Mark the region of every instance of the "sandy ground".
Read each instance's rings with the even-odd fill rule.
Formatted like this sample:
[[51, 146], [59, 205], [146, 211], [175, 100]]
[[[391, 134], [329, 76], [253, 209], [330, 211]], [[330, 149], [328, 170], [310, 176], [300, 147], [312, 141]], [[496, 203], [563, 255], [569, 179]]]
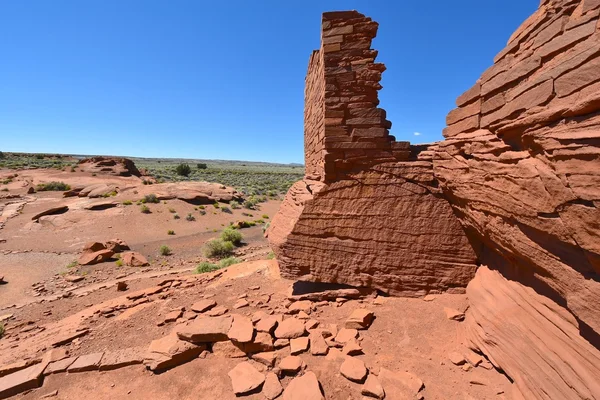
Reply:
[[[7, 195], [21, 197], [0, 199], [5, 218], [0, 234], [0, 270], [9, 284], [0, 285], [0, 315], [13, 314], [6, 322], [6, 336], [0, 340], [0, 366], [42, 356], [60, 329], [89, 329], [90, 333], [63, 346], [73, 356], [134, 347], [146, 348], [151, 341], [166, 336], [172, 331], [174, 323], [162, 323], [168, 311], [182, 307], [189, 311], [191, 305], [208, 296], [231, 312], [250, 316], [260, 309], [283, 314], [294, 283], [280, 278], [275, 261], [258, 261], [236, 265], [221, 271], [222, 276], [198, 281], [191, 271], [203, 258], [202, 245], [232, 221], [260, 219], [264, 213], [272, 218], [279, 206], [277, 200], [262, 204], [260, 211], [234, 210], [229, 214], [207, 205], [204, 217], [192, 205], [179, 200], [149, 205], [152, 214], [142, 214], [136, 204], [99, 211], [83, 210], [90, 198], [61, 198], [60, 192], [25, 195], [26, 187], [14, 181]], [[421, 393], [425, 399], [510, 399], [511, 383], [501, 372], [477, 367], [466, 371], [448, 361], [449, 352], [466, 352], [461, 323], [446, 318], [444, 306], [463, 311], [467, 305], [466, 295], [436, 295], [434, 300], [375, 297], [374, 293], [362, 299], [327, 303], [315, 309], [310, 316], [322, 325], [337, 324], [340, 328], [355, 308], [364, 307], [374, 311], [376, 318], [371, 327], [360, 335], [364, 354], [358, 356], [374, 374], [381, 368], [409, 371], [424, 381], [426, 387]], [[155, 374], [140, 364], [112, 371], [52, 375], [46, 378], [41, 388], [14, 397], [21, 399], [36, 399], [57, 389], [56, 399], [235, 399], [227, 372], [243, 360], [208, 353], [205, 358], [199, 358], [160, 374]], [[143, 268], [119, 267], [112, 261], [91, 266], [67, 268], [68, 263], [77, 259], [84, 242], [119, 238], [149, 258], [151, 265]], [[317, 357], [304, 352], [301, 356], [309, 370], [315, 372], [320, 382], [326, 399], [361, 399], [361, 385], [347, 380], [338, 372], [343, 359], [332, 357]], [[160, 294], [148, 296], [149, 302], [113, 312], [100, 312], [135, 291], [154, 287], [167, 279], [178, 279], [181, 283]], [[264, 260], [270, 251], [259, 226], [242, 230], [246, 245], [237, 250], [239, 257], [248, 260]], [[22, 176], [29, 182], [60, 180], [84, 183], [91, 178], [79, 173], [35, 171]], [[67, 213], [44, 217], [38, 223], [31, 220], [33, 215], [48, 208], [66, 204], [70, 208]], [[139, 178], [110, 178], [122, 185], [140, 185]], [[65, 282], [64, 274], [77, 274], [85, 277], [80, 283]], [[165, 243], [174, 251], [172, 256], [160, 256], [157, 249]], [[236, 310], [232, 306], [245, 295], [251, 306]], [[116, 280], [126, 281], [129, 287], [125, 293], [116, 290]], [[18, 213], [6, 205], [15, 202], [26, 203]], [[279, 358], [289, 355], [288, 347], [278, 351]], [[174, 221], [170, 208], [175, 209], [182, 218]], [[185, 221], [187, 213], [195, 214], [196, 222]], [[248, 399], [264, 399], [263, 394], [252, 394]], [[109, 200], [131, 200], [120, 195]], [[285, 388], [291, 379], [287, 377], [281, 381]], [[169, 228], [176, 232], [175, 236], [166, 235]], [[253, 363], [257, 368], [266, 370], [261, 364]]]

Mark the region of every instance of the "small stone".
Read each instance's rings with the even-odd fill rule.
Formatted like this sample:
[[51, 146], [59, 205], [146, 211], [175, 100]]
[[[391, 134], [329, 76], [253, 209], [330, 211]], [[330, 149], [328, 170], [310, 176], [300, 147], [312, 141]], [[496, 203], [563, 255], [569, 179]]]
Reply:
[[470, 371], [472, 367], [470, 364], [466, 363], [462, 366], [462, 369], [466, 372]]
[[296, 355], [307, 351], [309, 347], [309, 338], [307, 337], [298, 337], [300, 338], [296, 338], [290, 339], [290, 350], [292, 355]]
[[257, 353], [252, 355], [251, 358], [269, 367], [273, 367], [277, 358], [277, 356], [276, 352], [260, 352], [262, 353]]
[[230, 340], [241, 343], [247, 343], [252, 341], [254, 334], [254, 329], [253, 325], [251, 321], [248, 317], [242, 315], [234, 314], [232, 323], [231, 327], [228, 332], [228, 336]]
[[305, 324], [305, 329], [308, 331], [317, 328], [319, 325], [319, 321], [318, 321], [314, 319], [309, 319]]
[[357, 339], [355, 338], [348, 340], [342, 349], [342, 353], [350, 356], [359, 355], [363, 353], [362, 348]]
[[340, 368], [340, 372], [343, 376], [352, 381], [360, 383], [365, 379], [368, 373], [364, 362], [354, 357], [346, 357]]
[[263, 332], [256, 332], [255, 336], [252, 342], [243, 344], [243, 348], [246, 353], [256, 353], [268, 351], [272, 351], [274, 349], [273, 340], [270, 334]]
[[283, 393], [282, 400], [324, 400], [324, 398], [321, 391], [319, 382], [314, 372], [308, 371], [303, 376], [294, 378], [287, 386]]
[[296, 314], [296, 318], [303, 320], [307, 320], [310, 319], [310, 316], [306, 313], [303, 311], [301, 311]]
[[166, 314], [164, 319], [164, 323], [167, 323], [174, 322], [183, 315], [183, 312], [179, 310], [174, 310], [176, 311], [172, 311]]
[[448, 357], [451, 362], [456, 365], [461, 365], [465, 364], [466, 361], [464, 357], [460, 354], [456, 352], [452, 352], [448, 354]]
[[124, 264], [128, 266], [135, 267], [141, 267], [145, 266], [150, 265], [147, 259], [141, 254], [137, 252], [128, 252], [123, 254], [121, 259], [122, 259]]
[[264, 384], [262, 390], [262, 394], [269, 400], [273, 400], [279, 396], [283, 391], [281, 384], [276, 374], [272, 372], [268, 372], [266, 376]]
[[422, 299], [425, 301], [430, 302], [434, 300], [435, 300], [436, 296], [429, 294], [427, 295]]
[[358, 331], [355, 329], [344, 328], [339, 331], [335, 337], [335, 341], [338, 343], [343, 344], [347, 343], [349, 341], [358, 337]]
[[233, 307], [234, 309], [238, 309], [246, 307], [250, 306], [249, 305], [248, 301], [244, 299], [240, 299], [235, 303]]
[[444, 307], [444, 312], [445, 312], [448, 319], [458, 321], [463, 321], [465, 317], [465, 316], [464, 312], [460, 312], [454, 309], [446, 307]]
[[302, 360], [300, 357], [292, 355], [293, 356], [288, 356], [282, 359], [279, 365], [280, 370], [284, 373], [291, 374], [295, 374], [301, 370], [302, 364]]
[[468, 363], [474, 367], [477, 367], [483, 360], [483, 358], [478, 354], [471, 351], [469, 351], [465, 358]]
[[78, 282], [83, 280], [84, 278], [83, 276], [73, 275], [65, 275], [64, 278], [67, 282], [74, 283]]
[[65, 359], [49, 363], [48, 365], [44, 371], [44, 375], [50, 375], [52, 374], [65, 372], [69, 366], [70, 366], [74, 363], [77, 358], [78, 357], [70, 357]]
[[222, 306], [218, 306], [204, 313], [205, 315], [213, 317], [221, 316], [227, 313], [228, 311], [228, 309]]
[[195, 303], [191, 306], [191, 310], [198, 313], [203, 313], [215, 307], [218, 304], [213, 300], [202, 300], [200, 301]]
[[256, 325], [256, 330], [262, 332], [273, 333], [276, 327], [278, 326], [279, 322], [283, 320], [281, 315], [274, 315], [268, 316], [262, 318]]
[[304, 322], [298, 319], [294, 318], [288, 318], [279, 323], [275, 331], [275, 337], [279, 339], [279, 338], [283, 338], [290, 339], [300, 337], [305, 334], [305, 329]]
[[117, 288], [117, 291], [125, 291], [129, 288], [128, 287], [127, 283], [122, 281], [118, 281], [116, 284]]
[[40, 395], [40, 399], [42, 399], [54, 397], [58, 395], [58, 390], [54, 390], [54, 391], [48, 393], [41, 396]]
[[232, 324], [232, 319], [229, 315], [225, 317], [199, 317], [184, 325], [181, 325], [175, 328], [175, 332], [180, 339], [194, 343], [208, 343], [229, 340], [228, 333]]
[[326, 355], [329, 351], [329, 347], [325, 340], [320, 332], [312, 332], [309, 336], [310, 342], [310, 351], [312, 355]]
[[308, 300], [304, 300], [302, 301], [297, 301], [292, 303], [288, 308], [288, 312], [291, 314], [295, 314], [301, 311], [306, 312], [304, 313], [309, 314], [311, 311], [312, 306], [312, 302]]
[[257, 371], [251, 363], [245, 361], [239, 364], [227, 374], [231, 380], [233, 390], [236, 395], [241, 395], [252, 391], [258, 388], [264, 383], [265, 379], [264, 375]]
[[290, 340], [288, 339], [277, 339], [276, 341], [275, 339], [274, 346], [277, 350], [278, 349], [288, 346], [290, 344]]
[[379, 399], [383, 399], [385, 396], [385, 392], [383, 387], [376, 376], [370, 374], [367, 378], [361, 390], [361, 394]]
[[212, 344], [212, 351], [215, 355], [226, 358], [242, 358], [246, 357], [246, 353], [236, 344], [230, 341], [223, 341], [221, 342], [216, 342]]
[[345, 323], [345, 328], [350, 329], [367, 329], [371, 324], [374, 318], [374, 312], [364, 309], [355, 309]]

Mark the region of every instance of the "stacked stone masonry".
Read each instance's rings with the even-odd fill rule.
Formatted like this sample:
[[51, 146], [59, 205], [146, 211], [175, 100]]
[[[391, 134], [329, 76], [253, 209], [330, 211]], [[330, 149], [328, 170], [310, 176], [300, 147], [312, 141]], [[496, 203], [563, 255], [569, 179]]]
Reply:
[[442, 198], [432, 167], [433, 152], [426, 146], [412, 146], [407, 142], [396, 142], [388, 130], [391, 126], [384, 110], [378, 107], [379, 82], [385, 65], [374, 62], [378, 52], [370, 47], [379, 25], [356, 11], [323, 13], [321, 47], [311, 55], [306, 80], [305, 103], [305, 179], [295, 184], [288, 193], [267, 234], [277, 256], [283, 276], [315, 281], [375, 287], [390, 293], [414, 296], [434, 291], [463, 291], [475, 271], [475, 255], [448, 202]]
[[522, 24], [473, 87], [457, 99], [458, 108], [447, 114], [446, 140], [434, 147], [434, 173], [444, 194], [458, 216], [480, 260], [494, 271], [480, 268], [467, 290], [471, 304], [467, 316], [469, 338], [475, 350], [483, 352], [515, 382], [514, 398], [537, 399], [600, 399], [600, 370], [598, 366], [600, 337], [600, 0], [544, 0], [537, 11]]

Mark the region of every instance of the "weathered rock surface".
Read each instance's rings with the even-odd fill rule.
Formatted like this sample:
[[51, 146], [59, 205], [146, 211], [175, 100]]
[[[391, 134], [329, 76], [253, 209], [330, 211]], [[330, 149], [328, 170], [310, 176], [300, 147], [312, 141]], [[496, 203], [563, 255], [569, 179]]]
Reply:
[[86, 172], [100, 174], [119, 176], [141, 176], [140, 172], [135, 165], [134, 162], [127, 158], [109, 157], [97, 156], [99, 157], [92, 157], [81, 160], [78, 164], [78, 168]]
[[[163, 183], [134, 188], [138, 193], [134, 196], [141, 197], [154, 193], [159, 200], [179, 199], [196, 205], [205, 204], [213, 204], [216, 202], [230, 202], [233, 200], [242, 200], [243, 196], [233, 188], [216, 183], [202, 182], [179, 182], [175, 183]], [[129, 194], [129, 190], [123, 190], [122, 193]]]
[[173, 333], [165, 337], [152, 341], [145, 356], [143, 363], [152, 371], [162, 371], [190, 361], [198, 356], [202, 351], [206, 349], [206, 345], [202, 344], [196, 345], [180, 339]]
[[175, 331], [178, 337], [183, 340], [195, 343], [208, 343], [229, 340], [228, 333], [232, 325], [232, 317], [228, 316], [224, 317], [199, 317], [195, 319], [187, 324], [176, 327]]
[[68, 206], [56, 206], [58, 207], [53, 207], [48, 209], [33, 216], [31, 220], [36, 221], [40, 218], [44, 216], [50, 215], [61, 214], [66, 212], [70, 209], [69, 208]]
[[600, 151], [600, 43], [599, 25], [600, 2], [585, 0], [542, 0], [538, 10], [522, 24], [473, 87], [457, 99], [458, 108], [448, 115], [444, 141], [432, 146], [434, 172], [442, 190], [461, 222], [480, 261], [496, 270], [481, 269], [469, 287], [470, 306], [467, 319], [471, 341], [510, 376], [523, 397], [529, 399], [572, 398], [599, 398], [597, 359], [600, 342]]
[[[430, 160], [416, 160], [417, 148], [411, 148], [408, 142], [398, 142], [388, 133], [391, 123], [385, 119], [385, 111], [377, 107], [381, 75], [386, 66], [373, 62], [377, 53], [369, 47], [377, 31], [378, 24], [356, 11], [323, 14], [322, 47], [311, 55], [306, 83], [305, 112], [305, 179], [293, 185], [266, 233], [279, 261], [282, 277], [376, 288], [398, 294], [417, 296], [432, 290], [463, 290], [475, 272], [475, 255], [448, 202], [442, 198]], [[344, 27], [346, 33], [335, 35], [339, 27]]]
[[467, 291], [471, 303], [465, 322], [472, 347], [486, 354], [495, 366], [502, 369], [513, 379], [518, 390], [525, 399], [548, 399], [567, 398], [583, 399], [600, 398], [600, 351], [581, 337], [577, 320], [566, 310], [547, 298], [538, 294], [532, 289], [504, 278], [499, 272], [482, 267], [478, 271], [475, 278], [469, 285]]
[[265, 380], [265, 376], [259, 372], [248, 362], [242, 362], [229, 372], [228, 374], [231, 380], [234, 393], [237, 395], [245, 394], [254, 390], [261, 386]]
[[283, 393], [282, 400], [323, 400], [324, 398], [321, 391], [318, 379], [313, 371], [308, 371], [303, 376], [294, 378], [285, 389]]
[[147, 259], [141, 254], [137, 252], [127, 252], [122, 255], [122, 257], [123, 263], [128, 266], [135, 267], [140, 267], [149, 265], [149, 263]]

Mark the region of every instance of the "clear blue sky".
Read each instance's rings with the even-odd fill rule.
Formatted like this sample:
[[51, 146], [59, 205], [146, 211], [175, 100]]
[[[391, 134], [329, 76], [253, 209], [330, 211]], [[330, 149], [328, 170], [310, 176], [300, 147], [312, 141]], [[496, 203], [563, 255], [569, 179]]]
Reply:
[[16, 151], [293, 162], [303, 162], [303, 101], [304, 79], [310, 52], [319, 46], [320, 15], [323, 11], [356, 9], [381, 23], [373, 46], [380, 51], [378, 61], [387, 64], [380, 93], [381, 107], [387, 110], [396, 139], [418, 143], [440, 140], [447, 112], [454, 107], [454, 99], [475, 82], [520, 23], [538, 7], [539, 0], [386, 1], [268, 0], [211, 1], [191, 0], [17, 0], [0, 2], [0, 150]]

